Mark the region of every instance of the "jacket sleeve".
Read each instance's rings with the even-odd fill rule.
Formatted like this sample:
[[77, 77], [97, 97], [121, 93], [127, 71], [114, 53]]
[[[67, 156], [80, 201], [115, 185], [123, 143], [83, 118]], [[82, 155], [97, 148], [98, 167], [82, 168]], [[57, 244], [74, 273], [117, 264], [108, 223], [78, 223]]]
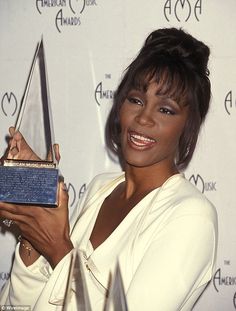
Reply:
[[54, 282], [57, 278], [64, 266], [69, 266], [70, 262], [70, 253], [67, 254], [58, 264], [53, 271], [48, 262], [42, 256], [30, 266], [28, 267], [25, 266], [19, 254], [19, 243], [16, 248], [14, 264], [13, 265], [10, 278], [5, 285], [1, 293], [0, 298], [0, 305], [11, 305], [15, 306], [20, 305], [29, 305], [33, 311], [37, 301], [41, 295], [46, 285], [49, 289], [50, 284], [54, 286]]
[[46, 261], [43, 257], [39, 257], [39, 259], [33, 263], [30, 267], [26, 267], [22, 261], [19, 252], [19, 244], [16, 246], [15, 257], [10, 277], [5, 285], [0, 298], [0, 304], [3, 305], [31, 305], [31, 308], [33, 308], [34, 304], [48, 279], [51, 273], [51, 269]]
[[155, 237], [143, 256], [141, 261], [136, 270], [133, 278], [127, 292], [127, 296], [128, 306], [130, 311], [137, 311], [145, 309], [151, 311], [165, 311], [190, 310], [212, 276], [216, 249], [216, 224], [212, 223], [210, 220], [198, 215], [184, 215], [171, 220]]

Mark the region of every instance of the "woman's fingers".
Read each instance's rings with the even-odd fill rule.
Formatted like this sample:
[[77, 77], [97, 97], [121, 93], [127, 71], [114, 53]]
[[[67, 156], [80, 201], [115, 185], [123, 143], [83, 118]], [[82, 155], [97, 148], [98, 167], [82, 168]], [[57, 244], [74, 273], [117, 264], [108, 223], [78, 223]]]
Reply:
[[10, 127], [9, 130], [10, 136], [11, 136], [8, 143], [8, 147], [6, 155], [6, 158], [11, 159], [12, 159], [16, 156], [19, 151], [19, 149], [18, 149], [16, 140], [13, 137], [15, 132], [15, 128], [14, 127]]
[[15, 127], [11, 126], [9, 129], [9, 132], [11, 136], [12, 138], [15, 132]]
[[18, 146], [11, 146], [10, 150], [9, 151], [10, 155], [14, 158], [19, 152], [18, 148], [16, 147]]
[[55, 154], [55, 157], [58, 163], [60, 162], [60, 160], [61, 156], [60, 158], [59, 144], [54, 144], [53, 146]]
[[53, 147], [53, 151], [51, 148], [49, 151], [47, 156], [47, 160], [50, 161], [54, 160], [52, 156], [52, 152], [54, 153], [53, 155], [55, 155], [55, 158], [58, 164], [60, 160], [59, 146], [58, 144], [54, 144]]
[[69, 198], [67, 188], [65, 183], [64, 182], [60, 182], [59, 185], [59, 205], [58, 207], [68, 206], [68, 202]]
[[0, 202], [0, 216], [1, 214], [1, 213], [5, 211], [10, 213], [15, 214], [16, 212], [16, 207], [18, 206], [8, 203]]
[[0, 219], [1, 217], [3, 224], [5, 220], [12, 222], [10, 221], [12, 221], [19, 226], [20, 226], [21, 223], [28, 223], [28, 220], [25, 219], [25, 216], [24, 216], [17, 214], [10, 212], [12, 211], [4, 210], [0, 210]]
[[22, 132], [16, 131], [14, 127], [10, 127], [9, 130], [10, 136], [11, 134], [11, 139], [9, 143], [9, 149], [8, 156], [6, 156], [10, 159], [21, 160], [32, 160], [39, 161], [40, 159], [31, 148], [26, 141], [21, 133]]
[[[21, 133], [21, 132], [15, 130], [15, 127], [11, 127], [10, 126], [9, 131], [11, 137], [9, 141], [9, 145], [7, 157], [8, 159], [27, 160], [33, 160], [40, 161], [40, 159], [30, 147], [26, 141]], [[55, 155], [56, 160], [59, 164], [60, 158], [59, 145], [54, 143], [53, 148]], [[50, 150], [47, 158], [50, 162], [52, 159], [52, 154]]]
[[9, 142], [9, 149], [7, 158], [10, 159], [14, 159], [18, 158], [17, 155], [18, 155], [21, 148], [21, 140], [23, 140], [23, 137], [21, 133], [15, 131], [15, 127], [10, 127], [9, 130], [9, 132], [11, 136], [11, 138]]

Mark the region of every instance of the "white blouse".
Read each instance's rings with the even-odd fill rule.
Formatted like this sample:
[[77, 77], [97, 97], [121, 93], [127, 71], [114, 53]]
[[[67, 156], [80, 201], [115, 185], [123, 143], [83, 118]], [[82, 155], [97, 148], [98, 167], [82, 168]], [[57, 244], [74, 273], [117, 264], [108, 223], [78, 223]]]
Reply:
[[[103, 311], [110, 273], [112, 276], [118, 260], [120, 265], [129, 311], [153, 310], [158, 311], [182, 311], [191, 310], [194, 304], [212, 277], [216, 253], [217, 237], [217, 215], [214, 207], [201, 192], [180, 174], [173, 175], [160, 187], [152, 191], [141, 200], [129, 213], [105, 241], [94, 250], [89, 239], [101, 206], [104, 200], [118, 184], [124, 181], [124, 173], [99, 175], [92, 181], [80, 203], [78, 209], [74, 211], [71, 220], [71, 238], [75, 248], [78, 248], [83, 259], [84, 269], [92, 310]], [[67, 254], [53, 270], [45, 259], [41, 256], [31, 267], [25, 267], [19, 255], [18, 246], [17, 247], [11, 277], [1, 294], [0, 305], [8, 304], [17, 305], [30, 305], [33, 311], [52, 311], [61, 310], [65, 292], [71, 253]], [[76, 310], [76, 304], [75, 295], [72, 295], [71, 310]]]

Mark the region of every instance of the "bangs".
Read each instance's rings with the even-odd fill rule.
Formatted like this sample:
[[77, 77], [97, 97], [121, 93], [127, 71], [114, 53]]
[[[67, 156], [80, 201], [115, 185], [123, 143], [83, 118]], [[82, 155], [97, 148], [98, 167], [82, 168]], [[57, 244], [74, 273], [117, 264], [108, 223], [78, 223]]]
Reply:
[[[188, 100], [188, 93], [190, 89], [191, 74], [189, 73], [186, 74], [186, 70], [180, 65], [174, 62], [171, 67], [169, 63], [168, 65], [160, 64], [151, 67], [137, 68], [136, 72], [134, 72], [132, 77], [127, 82], [126, 90], [129, 92], [132, 89], [138, 89], [143, 91], [147, 91], [148, 85], [152, 82], [156, 82], [158, 86], [157, 94], [170, 98], [176, 102], [180, 105], [187, 105], [189, 101]], [[189, 77], [190, 79], [185, 78]]]

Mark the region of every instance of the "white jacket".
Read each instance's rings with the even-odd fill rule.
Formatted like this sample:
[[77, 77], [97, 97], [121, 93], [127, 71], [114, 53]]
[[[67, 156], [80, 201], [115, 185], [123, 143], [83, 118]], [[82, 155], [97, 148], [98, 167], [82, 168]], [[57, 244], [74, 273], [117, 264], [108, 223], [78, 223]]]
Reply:
[[[124, 173], [98, 175], [91, 183], [81, 201], [80, 205], [72, 217], [71, 222], [72, 231], [71, 238], [75, 247], [79, 249], [84, 259], [85, 273], [91, 304], [94, 311], [103, 310], [106, 291], [108, 286], [109, 274], [113, 272], [118, 259], [120, 265], [129, 311], [164, 311], [191, 310], [194, 304], [212, 277], [216, 253], [217, 237], [217, 217], [215, 209], [202, 193], [180, 174], [173, 175], [159, 188], [152, 191], [135, 206], [110, 236], [98, 247], [94, 251], [89, 240], [98, 213], [103, 201], [120, 182], [124, 181]], [[10, 278], [1, 294], [0, 305], [30, 305], [32, 311], [51, 311], [62, 310], [64, 296], [71, 254], [67, 254], [53, 270], [45, 259], [41, 256], [31, 267], [25, 267], [20, 258], [17, 245], [13, 268]], [[75, 299], [72, 294], [71, 310], [76, 310]]]

